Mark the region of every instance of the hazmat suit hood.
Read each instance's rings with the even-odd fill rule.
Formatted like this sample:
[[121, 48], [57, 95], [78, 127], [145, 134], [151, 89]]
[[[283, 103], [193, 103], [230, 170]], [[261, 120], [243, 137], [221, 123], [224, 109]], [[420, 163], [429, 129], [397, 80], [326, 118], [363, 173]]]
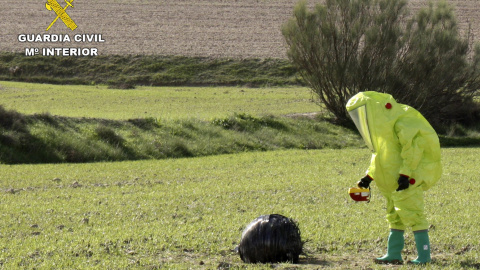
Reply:
[[437, 134], [428, 122], [418, 111], [411, 107], [403, 104], [397, 103], [391, 95], [383, 93], [369, 91], [358, 93], [348, 101], [346, 108], [368, 147], [372, 152], [372, 160], [367, 172], [376, 182], [381, 192], [392, 192], [398, 187], [397, 180], [400, 174], [416, 179], [415, 185], [421, 185], [425, 191], [435, 184], [440, 177], [442, 169], [440, 159], [440, 146]]

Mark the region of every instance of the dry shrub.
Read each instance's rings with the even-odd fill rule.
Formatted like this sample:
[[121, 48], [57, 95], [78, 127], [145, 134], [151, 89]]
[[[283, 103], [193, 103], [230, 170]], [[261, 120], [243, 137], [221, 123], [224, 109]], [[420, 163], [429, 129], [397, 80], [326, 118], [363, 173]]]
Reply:
[[325, 5], [318, 4], [313, 11], [307, 10], [306, 2], [302, 1], [296, 6], [293, 17], [283, 26], [283, 34], [288, 45], [288, 56], [298, 69], [304, 80], [316, 95], [321, 103], [342, 123], [349, 123], [350, 119], [345, 109], [346, 102], [355, 94], [362, 91], [376, 91], [390, 93], [401, 103], [409, 105], [417, 109], [436, 127], [451, 123], [461, 122], [474, 117], [474, 98], [480, 88], [480, 45], [472, 45], [470, 34], [462, 37], [458, 28], [453, 9], [446, 2], [442, 1], [419, 10], [416, 15], [408, 18], [407, 2], [403, 0], [327, 0]]

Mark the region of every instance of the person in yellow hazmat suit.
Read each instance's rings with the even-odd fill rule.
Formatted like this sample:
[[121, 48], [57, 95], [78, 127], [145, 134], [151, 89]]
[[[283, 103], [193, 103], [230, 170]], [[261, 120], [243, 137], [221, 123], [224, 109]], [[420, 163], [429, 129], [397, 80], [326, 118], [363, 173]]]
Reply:
[[428, 231], [429, 226], [424, 213], [424, 203], [423, 192], [432, 187], [439, 179], [442, 173], [440, 144], [437, 134], [425, 118], [415, 109], [407, 105], [397, 103], [391, 95], [383, 93], [370, 91], [358, 93], [347, 102], [346, 108], [348, 112], [368, 147], [372, 152], [371, 163], [364, 177], [356, 184], [360, 187], [369, 188], [370, 183], [374, 180], [379, 190], [386, 199], [387, 203], [387, 219], [390, 229], [387, 245], [387, 254], [382, 257], [374, 259], [377, 264], [403, 264], [403, 259], [401, 253], [404, 246], [404, 232], [407, 227], [411, 227], [414, 234], [418, 255], [416, 259], [408, 262], [415, 264], [424, 264], [431, 261], [429, 236]]

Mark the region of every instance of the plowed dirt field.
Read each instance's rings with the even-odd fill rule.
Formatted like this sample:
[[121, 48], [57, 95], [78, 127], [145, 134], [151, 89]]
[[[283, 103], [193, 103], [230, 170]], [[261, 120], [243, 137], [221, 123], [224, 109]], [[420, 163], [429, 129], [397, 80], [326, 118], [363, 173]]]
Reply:
[[[0, 51], [17, 52], [25, 52], [26, 48], [61, 47], [74, 47], [78, 48], [93, 47], [98, 48], [98, 55], [115, 54], [143, 54], [249, 58], [286, 58], [284, 44], [280, 29], [281, 25], [290, 17], [297, 0], [191, 0], [169, 1], [145, 0], [105, 0], [101, 1], [85, 0], [75, 0], [72, 6], [65, 9], [66, 13], [79, 27], [72, 31], [58, 18], [49, 31], [45, 30], [56, 17], [55, 11], [46, 9], [44, 1], [24, 1], [0, 0], [0, 16], [1, 20], [0, 35]], [[455, 8], [460, 27], [463, 31], [471, 25], [475, 40], [480, 40], [480, 2], [476, 0], [449, 0]], [[42, 35], [47, 34], [69, 35], [71, 42], [60, 43], [44, 42], [21, 42], [18, 37], [22, 34]], [[91, 43], [73, 41], [76, 34], [101, 34], [104, 42]], [[414, 0], [409, 3], [412, 13], [426, 5], [427, 0]], [[66, 3], [58, 1], [61, 7], [65, 7]]]

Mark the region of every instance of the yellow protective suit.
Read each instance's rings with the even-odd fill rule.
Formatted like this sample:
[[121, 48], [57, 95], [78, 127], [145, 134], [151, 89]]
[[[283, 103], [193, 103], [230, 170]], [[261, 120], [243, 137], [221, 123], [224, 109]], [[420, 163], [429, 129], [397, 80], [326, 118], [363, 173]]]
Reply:
[[[429, 227], [424, 214], [424, 208], [423, 191], [433, 186], [439, 179], [442, 172], [440, 147], [438, 137], [435, 131], [424, 117], [416, 110], [409, 106], [397, 103], [391, 95], [377, 92], [360, 92], [349, 100], [346, 107], [367, 145], [373, 152], [370, 165], [367, 171], [367, 175], [374, 179], [378, 188], [387, 200], [387, 219], [391, 229], [404, 230], [407, 226], [412, 227], [413, 231], [425, 230]], [[409, 177], [410, 183], [408, 189], [397, 191], [398, 186], [397, 180], [401, 174]]]

